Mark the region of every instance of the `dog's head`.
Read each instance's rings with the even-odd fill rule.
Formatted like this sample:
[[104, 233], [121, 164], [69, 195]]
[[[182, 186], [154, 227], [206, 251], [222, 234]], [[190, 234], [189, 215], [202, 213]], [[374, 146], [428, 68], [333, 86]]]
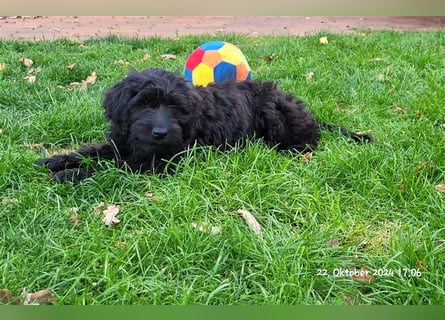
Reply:
[[133, 71], [106, 92], [103, 105], [107, 119], [111, 121], [110, 137], [119, 147], [126, 148], [129, 152], [138, 153], [141, 157], [150, 156], [169, 158], [186, 147], [190, 143], [193, 136], [193, 119], [201, 99], [190, 85], [179, 75], [159, 68], [153, 68], [141, 72]]

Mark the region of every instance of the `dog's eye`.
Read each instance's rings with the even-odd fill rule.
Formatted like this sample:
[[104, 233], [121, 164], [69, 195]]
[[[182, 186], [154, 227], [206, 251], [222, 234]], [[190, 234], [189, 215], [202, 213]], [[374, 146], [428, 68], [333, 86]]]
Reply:
[[186, 107], [178, 105], [169, 105], [169, 109], [173, 111], [173, 112], [179, 116], [185, 117], [189, 115], [190, 114], [190, 110]]

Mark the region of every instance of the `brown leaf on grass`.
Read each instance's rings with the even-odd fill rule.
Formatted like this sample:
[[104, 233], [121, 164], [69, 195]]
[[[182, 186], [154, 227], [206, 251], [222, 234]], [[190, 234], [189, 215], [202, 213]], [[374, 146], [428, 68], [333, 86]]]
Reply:
[[308, 73], [306, 77], [306, 82], [309, 83], [313, 80], [314, 74], [315, 76], [314, 71], [313, 73], [312, 71]]
[[19, 200], [15, 198], [3, 198], [1, 202], [1, 203], [6, 204], [18, 204], [19, 202]]
[[6, 69], [6, 64], [4, 63], [0, 63], [0, 71], [5, 71]]
[[422, 111], [420, 110], [416, 110], [416, 112], [417, 116], [421, 118], [428, 119], [427, 115]]
[[115, 247], [122, 249], [127, 249], [129, 245], [125, 242], [121, 241], [116, 241], [114, 244]]
[[222, 228], [218, 226], [210, 226], [209, 224], [205, 223], [200, 223], [199, 226], [196, 222], [192, 222], [191, 225], [192, 228], [196, 229], [201, 232], [209, 233], [213, 235], [221, 234]]
[[28, 75], [30, 76], [35, 75], [41, 72], [43, 70], [40, 68], [30, 68], [27, 72]]
[[376, 57], [376, 58], [369, 59], [370, 62], [383, 62], [384, 60], [385, 59], [381, 58]]
[[373, 130], [372, 132], [372, 129], [368, 130], [362, 131], [356, 131], [354, 132], [358, 135], [368, 135], [372, 134]]
[[269, 55], [262, 56], [261, 59], [267, 61], [271, 61], [275, 59], [277, 57], [275, 53], [273, 53]]
[[325, 36], [321, 37], [319, 40], [320, 44], [323, 44], [324, 45], [329, 43], [328, 38]]
[[33, 60], [26, 58], [21, 58], [19, 61], [20, 63], [26, 67], [31, 67], [33, 64]]
[[393, 109], [394, 112], [401, 113], [406, 113], [406, 110], [401, 107], [395, 107], [397, 108]]
[[327, 241], [326, 246], [327, 247], [332, 248], [339, 247], [340, 245], [340, 240], [338, 238], [334, 238]]
[[119, 213], [120, 207], [119, 205], [108, 205], [107, 209], [103, 211], [103, 213], [105, 216], [102, 220], [104, 224], [108, 226], [112, 226], [116, 225], [120, 223], [120, 220], [115, 216]]
[[85, 90], [89, 84], [90, 85], [91, 85], [95, 83], [97, 78], [97, 76], [96, 72], [92, 72], [86, 79], [81, 81], [82, 82], [72, 82], [68, 85], [64, 87], [62, 86], [57, 86], [60, 88], [68, 90], [71, 90], [76, 87], [80, 87], [80, 90]]
[[32, 75], [28, 76], [21, 78], [31, 84], [34, 84], [36, 81], [36, 76]]
[[416, 262], [416, 266], [420, 271], [424, 271], [428, 270], [428, 266], [426, 262], [425, 261], [417, 260]]
[[151, 199], [155, 202], [160, 202], [160, 198], [154, 195], [154, 193], [150, 192], [149, 192], [145, 193], [145, 195], [146, 197]]
[[90, 76], [89, 76], [84, 80], [82, 80], [80, 88], [82, 90], [86, 89], [88, 85], [91, 85], [95, 83], [97, 78], [97, 76], [96, 72], [92, 72]]
[[48, 289], [41, 290], [33, 293], [28, 293], [26, 292], [26, 288], [23, 288], [22, 293], [25, 299], [24, 303], [27, 304], [49, 304], [54, 303], [58, 300], [52, 295], [51, 295]]
[[69, 65], [65, 68], [69, 71], [73, 71], [75, 68], [77, 64], [75, 63]]
[[172, 54], [162, 54], [160, 57], [166, 60], [174, 60], [178, 57], [176, 55]]
[[125, 66], [129, 65], [129, 62], [125, 61], [121, 59], [119, 60], [114, 62], [114, 64], [120, 65], [121, 66]]
[[353, 276], [353, 279], [359, 282], [368, 283], [368, 284], [374, 281], [374, 277], [371, 274], [366, 268], [362, 267], [360, 270], [358, 275], [357, 276]]
[[261, 239], [263, 237], [262, 228], [261, 226], [252, 214], [248, 211], [243, 209], [239, 209], [237, 212], [247, 223]]
[[75, 207], [71, 207], [73, 208], [70, 208], [70, 218], [73, 222], [75, 226], [76, 225], [80, 222], [80, 218], [78, 217], [77, 213], [79, 209], [80, 208]]
[[307, 152], [303, 154], [300, 158], [300, 162], [304, 163], [308, 163], [311, 159], [313, 155], [313, 153], [311, 152]]
[[151, 55], [147, 53], [145, 55], [144, 53], [143, 59], [142, 57], [141, 61], [146, 61], [150, 59], [151, 57]]
[[444, 193], [445, 191], [445, 184], [439, 184], [435, 186], [434, 189], [439, 192]]
[[104, 202], [100, 202], [96, 208], [94, 210], [94, 214], [95, 216], [99, 216], [102, 212], [105, 207], [105, 206]]
[[73, 213], [70, 216], [71, 220], [73, 221], [74, 225], [77, 225], [80, 221], [80, 219], [77, 214]]
[[21, 300], [20, 298], [13, 295], [12, 294], [9, 290], [5, 289], [1, 289], [3, 290], [0, 290], [0, 304], [10, 304], [17, 305], [21, 304]]

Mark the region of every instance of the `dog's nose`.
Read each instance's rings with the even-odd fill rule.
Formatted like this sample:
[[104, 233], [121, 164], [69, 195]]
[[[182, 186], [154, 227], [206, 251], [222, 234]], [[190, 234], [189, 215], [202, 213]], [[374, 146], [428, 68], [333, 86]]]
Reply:
[[152, 134], [155, 139], [160, 140], [164, 139], [167, 135], [168, 131], [166, 128], [160, 127], [154, 127], [152, 130]]

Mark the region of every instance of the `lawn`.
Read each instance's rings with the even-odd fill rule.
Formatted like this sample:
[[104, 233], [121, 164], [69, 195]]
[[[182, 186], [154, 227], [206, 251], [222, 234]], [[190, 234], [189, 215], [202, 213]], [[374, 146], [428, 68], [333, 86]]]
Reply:
[[[0, 41], [0, 287], [3, 302], [21, 296], [25, 287], [28, 295], [47, 289], [49, 302], [60, 304], [340, 304], [445, 304], [445, 32], [407, 32], [357, 30], [352, 35], [322, 34], [304, 36], [250, 37], [241, 35], [189, 36], [176, 39], [121, 39], [114, 37], [80, 43], [66, 40], [33, 42], [19, 41]], [[337, 133], [323, 132], [320, 147], [307, 162], [298, 154], [280, 153], [259, 142], [225, 152], [207, 148], [191, 149], [179, 164], [175, 175], [137, 175], [112, 167], [77, 185], [54, 183], [44, 168], [33, 166], [36, 160], [46, 155], [74, 150], [81, 145], [103, 141], [107, 127], [100, 107], [104, 90], [125, 75], [130, 67], [141, 69], [155, 66], [181, 72], [188, 54], [201, 43], [211, 39], [222, 39], [238, 45], [247, 57], [255, 79], [274, 80], [284, 89], [303, 99], [318, 120], [344, 125], [352, 130], [370, 132], [375, 138], [375, 143], [355, 144]], [[257, 235], [237, 213], [239, 209], [250, 211], [262, 226], [262, 237]], [[118, 208], [119, 224], [109, 227], [102, 222], [103, 213], [108, 208]]]

